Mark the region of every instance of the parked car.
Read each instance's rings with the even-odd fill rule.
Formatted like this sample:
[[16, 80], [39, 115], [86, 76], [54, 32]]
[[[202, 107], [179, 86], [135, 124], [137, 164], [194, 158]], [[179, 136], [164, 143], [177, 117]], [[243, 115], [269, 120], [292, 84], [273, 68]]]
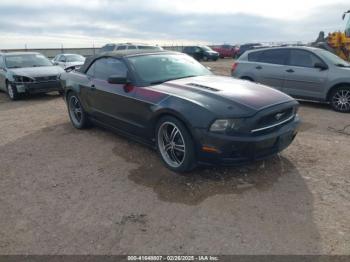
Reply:
[[163, 161], [168, 168], [176, 172], [185, 172], [194, 168], [197, 163], [206, 163], [230, 165], [247, 162], [271, 156], [284, 149], [291, 143], [296, 135], [299, 118], [297, 114], [298, 102], [287, 95], [274, 89], [246, 81], [236, 80], [229, 77], [214, 76], [210, 71], [192, 58], [181, 53], [161, 51], [155, 52], [129, 52], [106, 53], [87, 60], [81, 70], [63, 74], [61, 78], [65, 93], [69, 116], [73, 126], [79, 129], [85, 128], [90, 123], [95, 123], [115, 130], [122, 134], [149, 145], [157, 149]]
[[240, 46], [237, 51], [236, 56], [235, 58], [239, 58], [243, 53], [249, 50], [258, 49], [256, 48], [261, 48], [263, 47], [262, 44], [258, 43], [250, 43], [241, 45]]
[[296, 98], [312, 100], [324, 102], [329, 102], [334, 110], [342, 112], [350, 112], [350, 64], [328, 51], [322, 49], [307, 47], [283, 47], [246, 52], [233, 66], [232, 71], [232, 76], [239, 78], [261, 83], [271, 86]]
[[132, 50], [163, 50], [163, 48], [159, 46], [150, 45], [146, 44], [126, 43], [117, 44], [113, 43], [109, 43], [111, 44], [107, 44], [100, 49], [100, 53], [107, 52], [117, 51]]
[[198, 61], [204, 60], [205, 61], [211, 60], [215, 61], [218, 60], [219, 56], [219, 53], [211, 49], [210, 47], [206, 46], [187, 46], [183, 48], [183, 53], [190, 55]]
[[65, 71], [59, 66], [54, 66], [45, 56], [39, 53], [31, 52], [14, 52], [12, 53], [0, 53], [0, 90], [7, 92], [11, 100], [17, 100], [21, 94], [30, 93], [44, 93], [52, 91], [57, 91], [61, 92], [62, 90], [59, 79], [60, 74]]
[[73, 68], [71, 67], [77, 68], [83, 65], [85, 61], [85, 57], [81, 55], [77, 54], [59, 54], [55, 56], [55, 57], [52, 61], [53, 64], [56, 65], [60, 66], [64, 69]]
[[225, 44], [223, 45], [218, 46], [211, 48], [215, 51], [219, 53], [220, 58], [231, 57], [231, 58], [235, 58], [237, 55], [239, 48], [235, 46]]

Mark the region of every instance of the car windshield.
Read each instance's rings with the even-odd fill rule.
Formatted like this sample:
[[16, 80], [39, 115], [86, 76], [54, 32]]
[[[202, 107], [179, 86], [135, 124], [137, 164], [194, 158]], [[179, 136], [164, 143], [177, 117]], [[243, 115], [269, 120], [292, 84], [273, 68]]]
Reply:
[[202, 49], [206, 51], [213, 51], [210, 47], [206, 46], [201, 46]]
[[84, 62], [85, 60], [85, 58], [83, 56], [79, 55], [66, 55], [67, 62]]
[[5, 63], [7, 68], [18, 68], [33, 67], [52, 66], [52, 63], [44, 56], [40, 54], [24, 54], [22, 55], [10, 55], [5, 57]]
[[325, 58], [331, 63], [337, 66], [342, 67], [350, 67], [350, 63], [342, 59], [336, 55], [328, 51], [320, 49], [319, 51], [324, 58]]
[[130, 57], [128, 59], [135, 70], [138, 76], [140, 81], [147, 84], [159, 84], [168, 81], [183, 78], [197, 76], [208, 75], [212, 74], [208, 69], [189, 56], [180, 54], [156, 54], [154, 55], [150, 55]]

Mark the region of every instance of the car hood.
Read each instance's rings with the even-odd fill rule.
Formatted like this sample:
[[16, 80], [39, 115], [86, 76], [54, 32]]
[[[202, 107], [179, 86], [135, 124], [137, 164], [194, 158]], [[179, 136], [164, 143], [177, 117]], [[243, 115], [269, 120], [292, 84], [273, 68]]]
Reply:
[[248, 114], [253, 114], [260, 110], [279, 104], [287, 102], [294, 101], [294, 99], [287, 95], [275, 89], [266, 86], [243, 80], [239, 80], [228, 77], [215, 76], [205, 76], [193, 77], [171, 81], [152, 87], [160, 91], [192, 101], [208, 109], [216, 109], [226, 107], [232, 112], [236, 110]]
[[39, 67], [21, 68], [13, 68], [9, 70], [15, 75], [30, 77], [38, 77], [45, 76], [58, 75], [64, 72], [64, 71], [61, 67], [57, 66], [47, 66], [43, 67]]

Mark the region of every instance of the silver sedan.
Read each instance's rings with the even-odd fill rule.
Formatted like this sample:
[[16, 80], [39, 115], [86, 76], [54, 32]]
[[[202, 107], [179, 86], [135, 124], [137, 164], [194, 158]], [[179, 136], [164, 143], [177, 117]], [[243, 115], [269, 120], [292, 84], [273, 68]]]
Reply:
[[316, 48], [306, 47], [281, 47], [255, 50], [245, 52], [236, 62], [233, 66], [231, 71], [233, 77], [252, 81], [264, 84], [270, 86], [297, 98], [331, 103], [333, 110], [350, 113], [350, 64], [328, 51]]

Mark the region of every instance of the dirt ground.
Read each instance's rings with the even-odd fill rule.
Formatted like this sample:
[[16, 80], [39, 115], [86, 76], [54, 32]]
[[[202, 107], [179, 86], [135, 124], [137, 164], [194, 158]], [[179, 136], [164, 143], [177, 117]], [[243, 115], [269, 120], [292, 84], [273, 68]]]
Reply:
[[[164, 168], [156, 153], [145, 147], [98, 127], [80, 131], [71, 126], [63, 100], [54, 94], [26, 98], [17, 102], [10, 102], [5, 94], [0, 93], [0, 254], [205, 254], [350, 254], [350, 128], [341, 130], [350, 123], [350, 114], [341, 114], [330, 110], [328, 106], [312, 103], [301, 102], [300, 115], [303, 121], [296, 139], [288, 149], [272, 159], [237, 168], [199, 168], [189, 176], [178, 176]], [[205, 63], [219, 74], [228, 74], [233, 60], [226, 59], [218, 62]]]

